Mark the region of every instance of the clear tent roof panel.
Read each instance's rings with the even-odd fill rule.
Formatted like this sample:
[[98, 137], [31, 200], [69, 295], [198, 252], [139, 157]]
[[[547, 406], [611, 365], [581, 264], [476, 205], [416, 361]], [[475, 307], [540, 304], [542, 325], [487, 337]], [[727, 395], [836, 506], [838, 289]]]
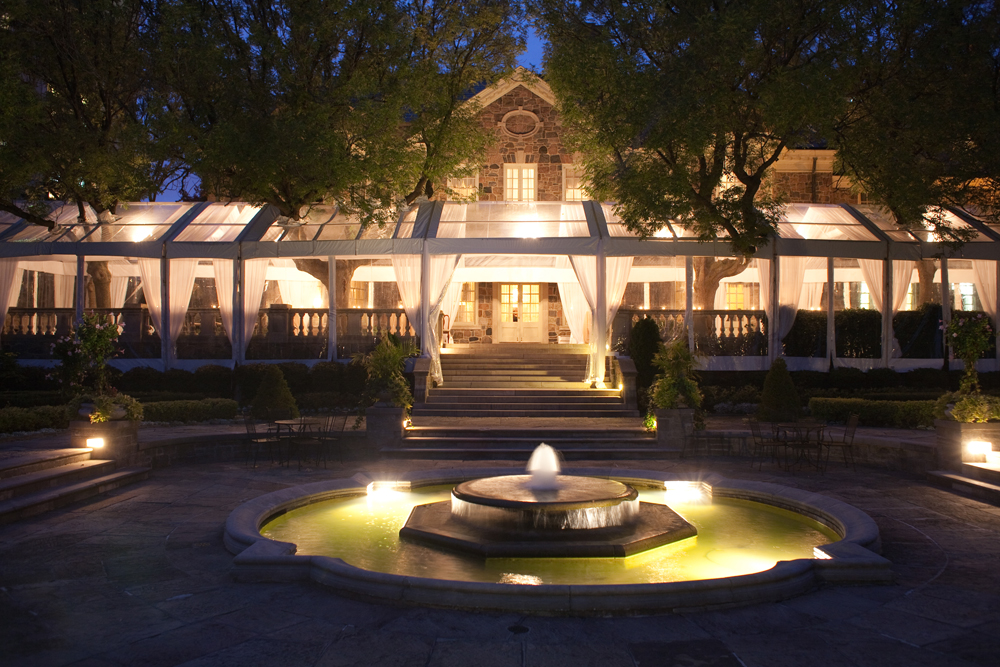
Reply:
[[861, 223], [840, 206], [834, 205], [791, 204], [783, 206], [778, 225], [781, 238], [796, 238], [826, 240], [877, 241], [880, 240]]
[[134, 242], [154, 241], [160, 239], [180, 217], [186, 213], [194, 204], [182, 202], [178, 203], [140, 203], [132, 204], [117, 215], [114, 224], [102, 227], [100, 231], [88, 235], [85, 240], [90, 241], [115, 242], [129, 241]]
[[6, 241], [11, 242], [70, 242], [82, 240], [96, 228], [98, 218], [92, 208], [88, 206], [84, 207], [85, 223], [79, 223], [79, 208], [75, 205], [55, 203], [51, 212], [47, 217], [55, 223], [54, 227], [50, 230], [40, 225], [29, 225]]
[[[615, 237], [638, 238], [638, 234], [626, 228], [620, 217], [615, 210], [615, 204], [601, 203], [610, 236]], [[681, 239], [695, 239], [698, 235], [675, 222], [666, 224], [649, 238], [666, 240]], [[728, 234], [720, 231], [719, 238], [728, 238]]]
[[469, 203], [445, 202], [436, 238], [538, 238], [589, 237], [590, 233], [582, 202], [481, 202]]
[[301, 219], [293, 222], [285, 218], [280, 218], [270, 225], [260, 240], [282, 242], [291, 241], [338, 240], [352, 240], [356, 237], [359, 226], [353, 217], [340, 215], [335, 205], [312, 206], [308, 213]]
[[239, 235], [260, 210], [260, 207], [243, 204], [210, 205], [187, 225], [174, 240], [180, 242], [224, 242], [235, 241]]
[[[930, 222], [925, 221], [925, 230], [904, 230], [899, 228], [891, 214], [885, 209], [881, 207], [868, 205], [859, 205], [854, 207], [863, 215], [874, 223], [893, 241], [913, 242], [920, 241], [932, 243], [940, 242], [940, 238], [929, 229]], [[967, 229], [975, 232], [971, 242], [990, 242], [990, 239], [950, 212], [942, 209], [932, 209], [931, 215], [942, 215], [948, 224], [957, 229]]]
[[399, 225], [399, 229], [396, 233], [396, 238], [411, 238], [413, 237], [418, 210], [418, 207], [414, 206], [403, 215]]

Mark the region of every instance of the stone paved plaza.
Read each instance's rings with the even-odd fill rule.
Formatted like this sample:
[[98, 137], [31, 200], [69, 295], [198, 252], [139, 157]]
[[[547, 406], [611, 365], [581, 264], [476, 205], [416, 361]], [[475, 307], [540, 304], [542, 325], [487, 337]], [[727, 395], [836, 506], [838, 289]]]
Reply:
[[1000, 508], [934, 488], [915, 475], [866, 467], [855, 472], [833, 464], [828, 472], [789, 473], [772, 466], [758, 473], [745, 459], [707, 458], [698, 460], [615, 462], [623, 468], [715, 471], [729, 477], [769, 481], [826, 494], [857, 506], [872, 516], [881, 528], [885, 556], [893, 562], [897, 582], [887, 586], [831, 587], [779, 603], [719, 611], [623, 618], [559, 618], [404, 607], [347, 598], [314, 585], [234, 583], [228, 572], [232, 557], [222, 545], [222, 526], [230, 511], [245, 500], [288, 486], [366, 471], [385, 473], [431, 467], [465, 467], [498, 463], [403, 461], [333, 464], [329, 471], [265, 466], [251, 471], [239, 463], [191, 464], [153, 470], [150, 479], [97, 499], [0, 528], [0, 664], [29, 666], [306, 665], [469, 666], [570, 665], [580, 667], [723, 665], [765, 667], [804, 665], [955, 666], [1000, 664]]

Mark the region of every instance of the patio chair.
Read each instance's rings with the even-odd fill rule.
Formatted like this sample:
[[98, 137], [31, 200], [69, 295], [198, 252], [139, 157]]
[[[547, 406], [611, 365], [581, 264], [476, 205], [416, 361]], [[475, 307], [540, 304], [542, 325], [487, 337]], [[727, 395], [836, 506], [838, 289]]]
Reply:
[[248, 466], [252, 457], [254, 469], [261, 451], [266, 448], [269, 457], [274, 461], [274, 448], [278, 443], [278, 438], [272, 429], [266, 425], [258, 425], [251, 411], [246, 409], [243, 414], [247, 435], [246, 463]]
[[[331, 415], [326, 417], [320, 430], [299, 436], [294, 439], [295, 449], [298, 456], [300, 469], [304, 460], [314, 460], [317, 466], [322, 462], [324, 468], [326, 468], [330, 452], [338, 441], [348, 419], [348, 415]], [[343, 453], [340, 449], [339, 461], [343, 463]]]
[[830, 451], [835, 448], [840, 449], [845, 466], [850, 463], [852, 470], [856, 471], [855, 456], [854, 458], [853, 443], [855, 433], [859, 420], [859, 414], [850, 414], [846, 428], [839, 438], [830, 438], [822, 443], [827, 449], [825, 465], [829, 464]]
[[350, 417], [349, 415], [332, 415], [328, 417], [323, 429], [319, 435], [319, 439], [322, 446], [322, 453], [325, 467], [327, 458], [331, 450], [336, 447], [339, 457], [339, 462], [343, 464], [344, 456], [344, 449], [342, 445], [338, 447], [337, 443], [341, 441], [341, 436]]
[[681, 454], [681, 458], [685, 457], [689, 450], [697, 453], [703, 446], [706, 454], [711, 454], [711, 447], [712, 437], [706, 430], [696, 430], [693, 417], [683, 412], [681, 419], [684, 437]]
[[759, 456], [758, 470], [761, 469], [764, 457], [769, 454], [772, 461], [778, 461], [780, 465], [780, 458], [778, 454], [778, 449], [786, 444], [776, 436], [773, 425], [769, 425], [766, 432], [762, 430], [760, 421], [753, 419], [749, 421], [753, 442], [753, 448], [751, 458], [751, 468], [754, 462]]

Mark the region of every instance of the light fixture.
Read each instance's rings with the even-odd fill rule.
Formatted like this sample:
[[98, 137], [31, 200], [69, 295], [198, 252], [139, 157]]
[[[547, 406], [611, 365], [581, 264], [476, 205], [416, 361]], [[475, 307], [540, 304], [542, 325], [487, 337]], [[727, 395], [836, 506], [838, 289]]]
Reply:
[[104, 438], [88, 438], [86, 441], [86, 446], [89, 448], [96, 449], [103, 448], [105, 444]]
[[987, 441], [970, 441], [966, 443], [966, 448], [968, 453], [974, 455], [986, 455], [992, 451], [992, 443]]

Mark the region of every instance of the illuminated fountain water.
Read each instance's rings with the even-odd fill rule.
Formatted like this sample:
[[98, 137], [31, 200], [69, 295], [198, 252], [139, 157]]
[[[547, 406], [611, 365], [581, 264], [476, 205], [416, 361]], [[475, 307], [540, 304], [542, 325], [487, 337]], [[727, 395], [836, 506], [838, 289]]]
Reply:
[[453, 487], [450, 500], [415, 506], [400, 533], [401, 537], [429, 544], [473, 553], [488, 557], [539, 557], [628, 556], [694, 536], [698, 531], [666, 505], [640, 503], [636, 488], [618, 481], [599, 477], [561, 475], [558, 456], [554, 449], [542, 442], [531, 455], [525, 475], [507, 475], [470, 480]]

